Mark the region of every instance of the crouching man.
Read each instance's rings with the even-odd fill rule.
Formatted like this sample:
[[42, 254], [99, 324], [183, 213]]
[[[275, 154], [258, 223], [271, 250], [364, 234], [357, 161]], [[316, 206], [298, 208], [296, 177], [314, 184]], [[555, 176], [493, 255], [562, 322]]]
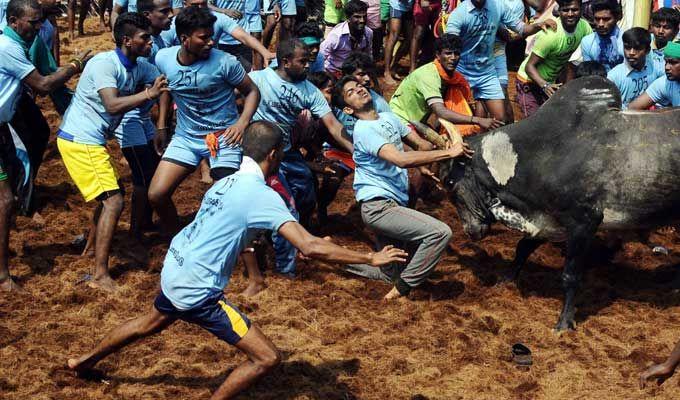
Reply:
[[367, 263], [376, 266], [405, 261], [406, 253], [389, 245], [377, 253], [361, 253], [346, 249], [310, 234], [291, 215], [280, 196], [265, 184], [265, 179], [276, 174], [283, 156], [283, 134], [277, 126], [269, 122], [259, 121], [246, 128], [242, 145], [243, 159], [239, 171], [216, 182], [206, 194], [195, 220], [173, 238], [161, 273], [161, 290], [154, 302], [154, 306], [147, 314], [127, 322], [111, 331], [93, 350], [79, 357], [68, 360], [68, 367], [81, 375], [90, 370], [105, 357], [138, 340], [164, 330], [178, 319], [198, 325], [245, 353], [249, 359], [234, 370], [212, 396], [211, 400], [228, 399], [245, 389], [279, 363], [280, 356], [273, 343], [224, 297], [223, 291], [228, 282], [239, 255], [250, 242], [250, 232], [262, 229], [276, 231], [307, 256], [331, 262], [348, 263]]
[[335, 106], [358, 119], [354, 127], [353, 141], [354, 147], [353, 157], [356, 167], [353, 187], [361, 207], [361, 213], [364, 223], [376, 232], [379, 245], [386, 243], [406, 243], [416, 249], [407, 265], [403, 269], [393, 265], [376, 270], [366, 265], [350, 265], [347, 270], [362, 276], [394, 283], [394, 287], [384, 298], [389, 299], [407, 295], [411, 289], [424, 282], [436, 266], [452, 235], [450, 228], [443, 222], [405, 206], [409, 201], [407, 168], [417, 167], [460, 156], [471, 156], [473, 152], [464, 143], [459, 143], [450, 148], [441, 150], [404, 152], [402, 141], [417, 150], [429, 148], [429, 144], [404, 125], [395, 114], [388, 112], [378, 113], [374, 108], [371, 93], [353, 77], [344, 77], [336, 85], [333, 95], [333, 102]]

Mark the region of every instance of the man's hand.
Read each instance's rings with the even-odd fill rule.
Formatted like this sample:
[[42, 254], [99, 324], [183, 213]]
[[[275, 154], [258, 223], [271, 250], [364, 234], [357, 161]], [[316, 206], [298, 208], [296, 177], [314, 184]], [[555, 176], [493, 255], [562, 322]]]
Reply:
[[418, 169], [422, 176], [430, 179], [437, 183], [441, 183], [440, 179], [428, 168], [424, 166], [418, 167]]
[[232, 18], [233, 19], [238, 20], [242, 18], [244, 16], [238, 10], [232, 9], [226, 9], [222, 12], [226, 15]]
[[153, 99], [157, 98], [164, 92], [169, 92], [168, 83], [167, 78], [163, 75], [159, 75], [155, 80], [152, 87], [148, 88], [147, 91], [148, 95]]
[[408, 255], [406, 252], [391, 245], [387, 245], [379, 252], [371, 254], [371, 258], [370, 265], [375, 267], [379, 267], [385, 265], [395, 262], [405, 262]]
[[282, 14], [281, 13], [281, 9], [279, 5], [278, 4], [273, 6], [273, 14], [276, 22], [279, 22], [281, 18]]
[[229, 146], [233, 146], [241, 143], [244, 131], [246, 127], [238, 123], [237, 123], [225, 129], [223, 136], [226, 144]]
[[497, 120], [494, 118], [484, 118], [474, 117], [472, 121], [485, 130], [495, 129], [500, 127], [504, 125], [505, 124], [501, 121]]
[[473, 153], [474, 155], [474, 150], [471, 149], [467, 143], [461, 142], [456, 142], [448, 149], [450, 154], [451, 158], [459, 157], [460, 156], [464, 156], [468, 158], [472, 158]]
[[83, 65], [83, 66], [94, 56], [89, 54], [93, 51], [91, 49], [87, 49], [77, 54], [75, 58], [81, 61]]
[[543, 92], [549, 97], [550, 97], [555, 94], [562, 84], [550, 84], [542, 88]]
[[551, 19], [546, 19], [546, 20], [540, 23], [540, 27], [545, 33], [549, 30], [556, 31], [557, 27], [557, 24], [555, 20]]
[[655, 364], [650, 367], [641, 374], [639, 379], [639, 383], [640, 389], [644, 389], [646, 385], [647, 381], [654, 379], [659, 379], [659, 384], [668, 378], [672, 375], [674, 371], [665, 364]]

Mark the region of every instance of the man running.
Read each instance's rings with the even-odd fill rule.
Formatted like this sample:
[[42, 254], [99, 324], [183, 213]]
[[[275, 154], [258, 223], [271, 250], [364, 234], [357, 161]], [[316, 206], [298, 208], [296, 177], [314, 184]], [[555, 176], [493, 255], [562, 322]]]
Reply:
[[[333, 95], [333, 104], [348, 114], [353, 115], [358, 119], [354, 127], [353, 141], [354, 145], [353, 158], [356, 164], [354, 187], [357, 202], [361, 205], [361, 213], [363, 222], [377, 233], [378, 247], [392, 242], [407, 243], [417, 248], [406, 266], [402, 268], [392, 265], [377, 270], [366, 265], [348, 265], [348, 271], [369, 278], [392, 282], [395, 286], [384, 296], [387, 300], [408, 295], [411, 289], [423, 283], [435, 268], [452, 235], [451, 229], [444, 223], [430, 216], [406, 207], [409, 200], [407, 168], [423, 166], [436, 162], [461, 156], [471, 156], [473, 152], [464, 143], [458, 143], [449, 149], [418, 151], [430, 147], [418, 134], [408, 128], [391, 112], [378, 113], [374, 108], [370, 93], [352, 77], [343, 77], [336, 85]], [[404, 143], [417, 150], [404, 153]]]
[[[156, 56], [156, 64], [162, 73], [167, 76], [172, 98], [177, 106], [177, 127], [152, 179], [149, 190], [149, 201], [159, 216], [165, 234], [175, 233], [179, 227], [177, 212], [171, 197], [180, 183], [193, 172], [203, 158], [209, 158], [212, 179], [218, 180], [238, 170], [241, 160], [240, 144], [243, 133], [255, 111], [259, 100], [259, 91], [235, 57], [214, 48], [213, 29], [216, 18], [207, 8], [186, 7], [177, 15], [175, 25], [182, 45], [160, 50]], [[158, 126], [155, 142], [157, 151], [161, 153], [170, 137], [168, 130], [172, 104], [169, 98], [160, 102]], [[239, 117], [235, 100], [234, 87], [245, 97], [242, 113]], [[208, 135], [216, 140], [211, 151], [205, 141]]]
[[85, 253], [89, 252], [94, 243], [95, 269], [90, 285], [112, 292], [116, 288], [108, 270], [108, 262], [115, 229], [123, 207], [122, 189], [118, 181], [118, 176], [105, 143], [112, 135], [125, 113], [161, 96], [167, 89], [167, 81], [154, 66], [138, 58], [149, 56], [152, 45], [148, 19], [138, 13], [123, 13], [118, 19], [113, 31], [116, 43], [116, 50], [97, 54], [87, 65], [78, 83], [74, 97], [66, 112], [58, 132], [57, 145], [69, 174], [87, 202], [97, 199], [98, 205], [93, 217]]
[[248, 243], [251, 231], [264, 229], [278, 232], [308, 256], [325, 261], [342, 263], [363, 262], [377, 267], [393, 262], [404, 262], [406, 253], [389, 245], [377, 253], [352, 251], [312, 235], [296, 222], [277, 193], [266, 185], [265, 179], [274, 175], [283, 157], [284, 135], [276, 125], [266, 121], [252, 123], [246, 130], [242, 146], [244, 157], [239, 171], [227, 178], [218, 181], [205, 195], [196, 218], [173, 239], [165, 259], [161, 275], [161, 288], [152, 308], [147, 314], [129, 321], [113, 330], [91, 351], [79, 357], [68, 360], [68, 367], [80, 374], [84, 374], [107, 356], [136, 341], [166, 329], [178, 319], [201, 326], [220, 339], [238, 348], [249, 358], [229, 374], [224, 382], [212, 395], [211, 400], [229, 399], [245, 389], [280, 363], [280, 355], [274, 344], [264, 335], [260, 329], [226, 299], [223, 292], [229, 281], [238, 256]]
[[28, 58], [29, 44], [33, 42], [41, 27], [42, 16], [40, 4], [34, 0], [10, 0], [5, 10], [6, 21], [7, 25], [2, 27], [3, 33], [0, 37], [0, 204], [0, 291], [22, 290], [9, 275], [9, 239], [11, 219], [14, 208], [14, 199], [7, 170], [16, 158], [11, 131], [16, 129], [9, 124], [16, 112], [23, 90], [23, 85], [30, 87], [34, 92], [46, 94], [61, 86], [73, 76], [81, 71], [84, 63], [88, 58], [89, 50], [80, 54], [69, 63], [47, 76], [42, 76]]

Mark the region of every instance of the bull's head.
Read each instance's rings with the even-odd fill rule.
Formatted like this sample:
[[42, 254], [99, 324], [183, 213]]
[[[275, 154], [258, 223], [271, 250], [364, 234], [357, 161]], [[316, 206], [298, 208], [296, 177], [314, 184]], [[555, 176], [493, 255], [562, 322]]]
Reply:
[[[471, 160], [452, 159], [441, 162], [439, 166], [438, 176], [447, 192], [450, 200], [456, 208], [466, 233], [474, 240], [480, 240], [486, 235], [494, 218], [486, 205], [486, 194], [479, 185], [470, 166]], [[439, 121], [449, 134], [447, 140], [423, 123], [412, 121], [411, 123], [424, 138], [440, 149], [446, 148], [448, 139], [451, 143], [462, 142], [462, 137], [453, 124], [440, 118]]]

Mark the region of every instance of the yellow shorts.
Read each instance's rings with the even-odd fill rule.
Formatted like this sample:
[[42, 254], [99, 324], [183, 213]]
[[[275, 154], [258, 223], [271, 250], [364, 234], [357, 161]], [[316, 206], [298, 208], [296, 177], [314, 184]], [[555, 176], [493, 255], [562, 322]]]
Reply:
[[94, 145], [75, 143], [61, 138], [57, 138], [57, 146], [67, 170], [72, 179], [87, 202], [95, 199], [103, 193], [120, 189], [118, 182], [118, 175], [105, 146], [101, 145]]

